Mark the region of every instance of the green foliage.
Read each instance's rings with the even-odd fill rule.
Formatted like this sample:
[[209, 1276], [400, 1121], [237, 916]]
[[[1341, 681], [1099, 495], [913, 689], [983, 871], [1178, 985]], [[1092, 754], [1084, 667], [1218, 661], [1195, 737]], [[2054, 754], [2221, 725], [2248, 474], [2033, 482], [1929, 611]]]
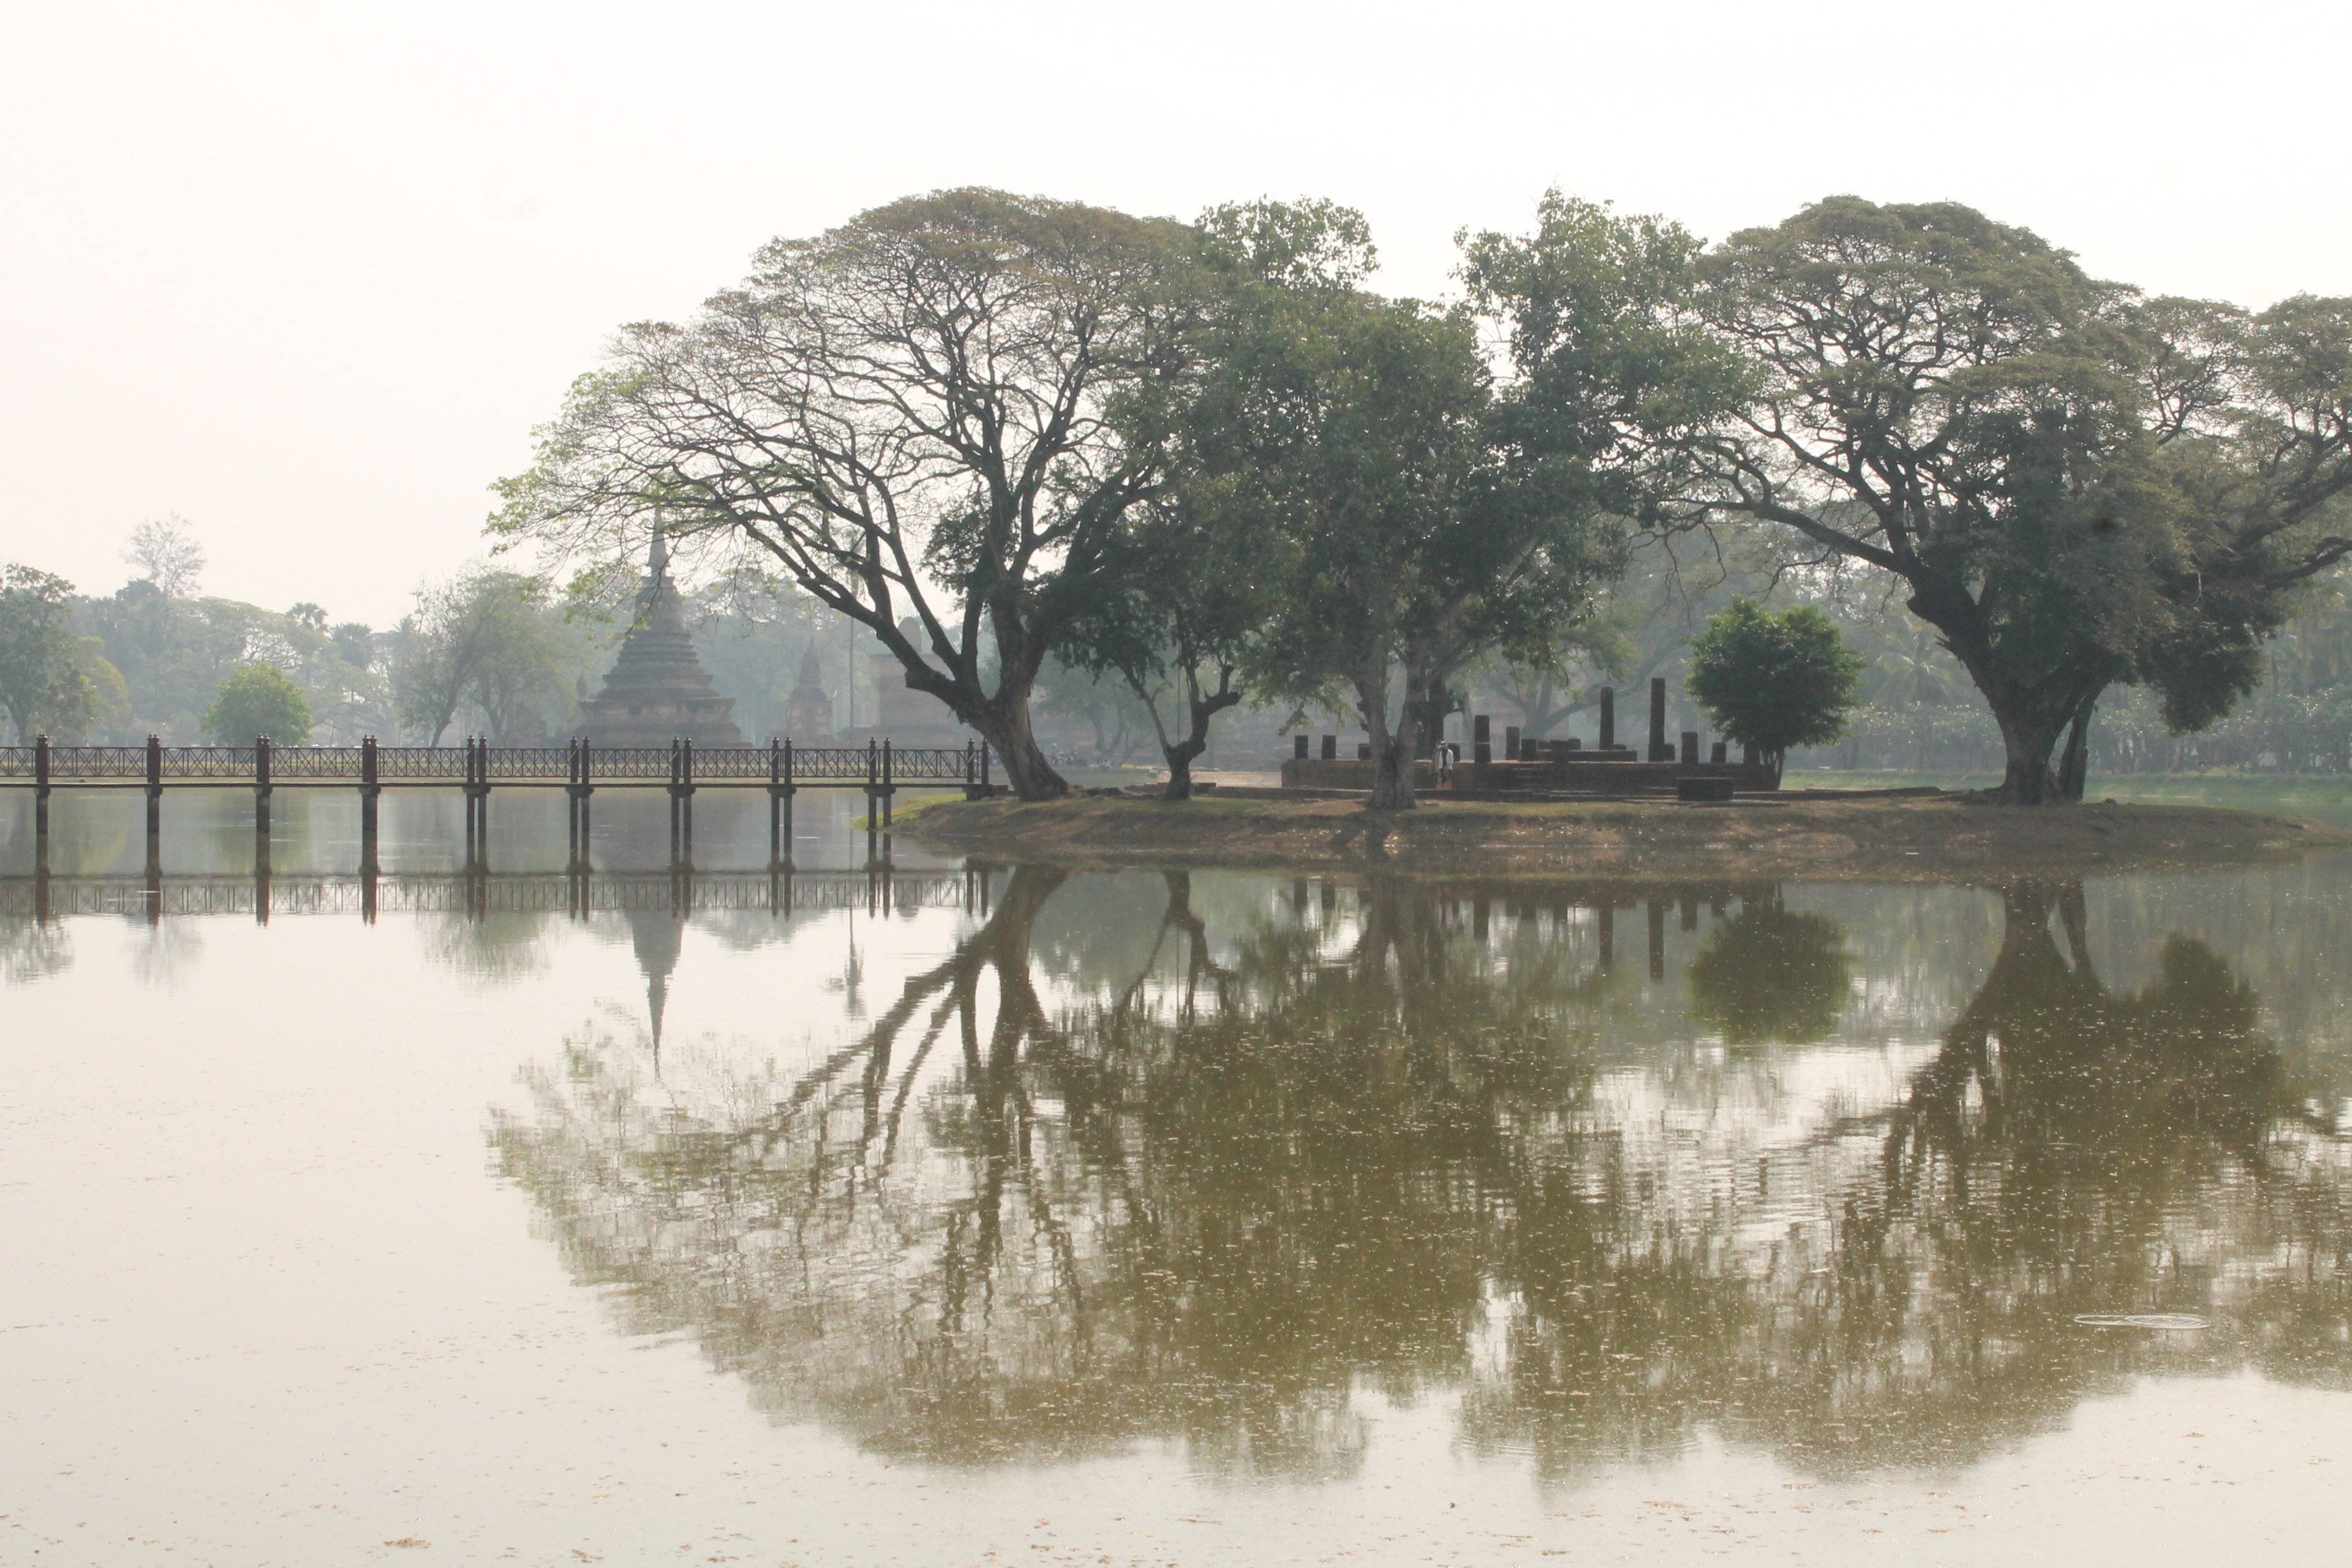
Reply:
[[490, 737], [501, 740], [537, 739], [570, 703], [563, 681], [572, 661], [564, 623], [542, 582], [514, 573], [478, 568], [419, 591], [416, 609], [401, 624], [391, 674], [394, 701], [402, 724], [437, 746], [461, 710], [479, 713]]
[[308, 743], [313, 725], [309, 706], [300, 689], [274, 666], [255, 662], [241, 666], [222, 683], [216, 700], [203, 718], [205, 733], [215, 745], [249, 744], [256, 737], [268, 737], [276, 744], [295, 746]]
[[[29, 743], [37, 733], [50, 732], [59, 739], [75, 738], [97, 716], [106, 692], [101, 680], [94, 678], [92, 657], [71, 629], [68, 619], [73, 584], [61, 577], [19, 563], [0, 571], [0, 705], [21, 743]], [[119, 689], [120, 679], [100, 657], [94, 660]]]
[[779, 240], [761, 251], [745, 285], [716, 295], [691, 324], [642, 323], [624, 330], [612, 363], [579, 381], [526, 474], [505, 482], [492, 530], [594, 563], [634, 554], [656, 512], [688, 549], [763, 552], [803, 593], [863, 623], [906, 668], [908, 685], [941, 700], [995, 743], [1016, 789], [1034, 796], [1065, 788], [1029, 738], [1028, 694], [1046, 653], [1094, 595], [1130, 508], [1160, 488], [1160, 406], [1182, 382], [1195, 238], [1184, 226], [1073, 204], [966, 188], [910, 198], [866, 213], [816, 238]]
[[1691, 644], [1686, 683], [1690, 695], [1724, 735], [1776, 761], [1792, 746], [1822, 744], [1838, 737], [1861, 700], [1859, 682], [1867, 661], [1845, 648], [1834, 626], [1818, 609], [1800, 605], [1776, 615], [1744, 598], [1713, 618]]
[[104, 656], [119, 672], [129, 707], [98, 718], [96, 727], [124, 740], [152, 732], [169, 738], [194, 739], [223, 681], [245, 662], [273, 664], [302, 689], [317, 729], [343, 741], [388, 728], [383, 681], [363, 665], [347, 661], [345, 643], [292, 617], [237, 601], [206, 597], [169, 597], [149, 580], [139, 578], [110, 596], [78, 601], [74, 616], [79, 627], [102, 643]]
[[[2042, 237], [1953, 204], [1882, 205], [1841, 196], [1814, 205], [1776, 227], [1737, 233], [1705, 258], [1701, 308], [1714, 331], [1756, 367], [1745, 405], [1681, 447], [1706, 480], [1691, 498], [1709, 510], [1769, 521], [1904, 583], [1911, 610], [1933, 626], [1991, 707], [2008, 746], [2007, 791], [2026, 802], [2079, 794], [2082, 737], [2100, 694], [2118, 680], [2156, 686], [2176, 726], [2209, 724], [2250, 688], [2260, 668], [2252, 650], [2284, 621], [2294, 585], [2352, 550], [2340, 512], [2352, 474], [2352, 301], [2297, 299], [2256, 316], [2200, 301], [2143, 299], [2128, 287], [2095, 280]], [[2069, 761], [2053, 770], [2051, 752], [2071, 730]]]
[[375, 659], [374, 639], [372, 630], [365, 624], [354, 621], [334, 625], [330, 636], [336, 656], [354, 669], [364, 671], [372, 668]]
[[[1195, 396], [1183, 411], [1183, 496], [1202, 513], [1265, 531], [1248, 553], [1269, 591], [1244, 661], [1260, 689], [1305, 705], [1336, 705], [1344, 691], [1372, 734], [1380, 766], [1374, 803], [1409, 805], [1411, 757], [1431, 741], [1459, 673], [1487, 658], [1550, 669], [1595, 615], [1597, 588], [1623, 569], [1622, 516], [1644, 486], [1629, 438], [1643, 395], [1597, 367], [1583, 384], [1561, 374], [1545, 395], [1587, 420], [1576, 438], [1536, 439], [1562, 425], [1536, 408], [1531, 374], [1498, 387], [1480, 347], [1477, 316], [1379, 296], [1355, 287], [1371, 263], [1360, 219], [1324, 205], [1257, 204], [1212, 212], [1204, 221], [1212, 264], [1228, 288], [1213, 321]], [[1522, 277], [1496, 264], [1480, 272], [1477, 298], [1491, 314], [1515, 310]], [[1595, 230], [1528, 243], [1566, 249], [1623, 238], [1610, 219]], [[1616, 372], [1672, 374], [1628, 351]], [[1514, 243], [1488, 237], [1486, 250], [1498, 256]], [[1605, 383], [1612, 409], [1594, 407]]]

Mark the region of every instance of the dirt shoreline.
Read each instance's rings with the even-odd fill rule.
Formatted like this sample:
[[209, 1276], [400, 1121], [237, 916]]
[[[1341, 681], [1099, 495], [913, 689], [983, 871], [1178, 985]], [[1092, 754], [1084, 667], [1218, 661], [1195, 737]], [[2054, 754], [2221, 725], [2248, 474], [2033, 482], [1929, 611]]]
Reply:
[[1527, 804], [1433, 802], [1412, 813], [1370, 814], [1353, 800], [1202, 797], [1175, 805], [1131, 795], [1079, 797], [1051, 803], [943, 801], [909, 816], [900, 829], [931, 848], [1018, 860], [1094, 866], [1131, 865], [1283, 868], [1377, 868], [1425, 878], [1779, 876], [1847, 881], [1984, 880], [2221, 868], [2281, 862], [2352, 847], [2352, 834], [2289, 817], [2209, 807], [2111, 804], [2032, 809], [1992, 805], [1958, 794], [1831, 797], [1816, 791], [1802, 798], [1745, 797], [1730, 805], [1698, 805], [1653, 798]]

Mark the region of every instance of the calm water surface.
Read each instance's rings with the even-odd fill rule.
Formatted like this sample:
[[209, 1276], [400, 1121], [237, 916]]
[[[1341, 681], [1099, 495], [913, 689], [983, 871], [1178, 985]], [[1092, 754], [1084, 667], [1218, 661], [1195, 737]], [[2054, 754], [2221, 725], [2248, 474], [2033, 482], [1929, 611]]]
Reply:
[[383, 877], [362, 884], [352, 802], [280, 795], [267, 879], [255, 877], [249, 804], [230, 794], [171, 799], [159, 878], [148, 878], [134, 795], [63, 802], [47, 880], [35, 880], [25, 802], [0, 801], [0, 1562], [10, 1563], [2179, 1563], [2339, 1561], [2352, 1466], [2352, 865], [1988, 889], [1745, 883], [1413, 885], [1381, 878], [966, 867], [899, 844], [878, 874], [844, 801], [803, 807], [793, 877], [769, 876], [761, 806], [704, 796], [693, 874], [671, 872], [658, 800], [600, 797], [595, 875], [565, 877], [559, 803], [500, 799], [489, 873], [458, 873], [457, 800], [388, 800]]

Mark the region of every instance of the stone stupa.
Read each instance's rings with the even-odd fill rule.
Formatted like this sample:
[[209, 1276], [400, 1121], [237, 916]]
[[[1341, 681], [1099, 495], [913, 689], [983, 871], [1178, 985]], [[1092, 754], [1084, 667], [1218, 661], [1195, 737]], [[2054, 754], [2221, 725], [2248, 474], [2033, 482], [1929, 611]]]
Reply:
[[834, 700], [822, 685], [821, 669], [813, 637], [805, 647], [798, 682], [786, 701], [785, 734], [803, 743], [821, 743], [831, 741], [835, 732]]
[[730, 716], [734, 700], [717, 692], [701, 664], [685, 625], [679, 595], [670, 578], [666, 538], [657, 527], [651, 544], [648, 577], [639, 594], [636, 615], [598, 695], [580, 702], [577, 732], [597, 746], [666, 746], [676, 738], [701, 746], [743, 745], [744, 738]]

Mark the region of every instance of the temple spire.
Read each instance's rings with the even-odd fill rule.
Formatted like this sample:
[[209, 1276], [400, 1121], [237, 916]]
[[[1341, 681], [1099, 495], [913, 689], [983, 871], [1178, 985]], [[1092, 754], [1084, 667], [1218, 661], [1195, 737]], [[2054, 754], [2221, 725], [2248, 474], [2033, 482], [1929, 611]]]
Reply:
[[577, 731], [596, 744], [606, 746], [664, 746], [679, 738], [701, 745], [739, 746], [745, 740], [730, 715], [734, 700], [715, 689], [693, 647], [681, 595], [667, 574], [669, 556], [666, 525], [656, 520], [650, 542], [647, 575], [638, 595], [637, 611], [598, 695], [579, 703]]

